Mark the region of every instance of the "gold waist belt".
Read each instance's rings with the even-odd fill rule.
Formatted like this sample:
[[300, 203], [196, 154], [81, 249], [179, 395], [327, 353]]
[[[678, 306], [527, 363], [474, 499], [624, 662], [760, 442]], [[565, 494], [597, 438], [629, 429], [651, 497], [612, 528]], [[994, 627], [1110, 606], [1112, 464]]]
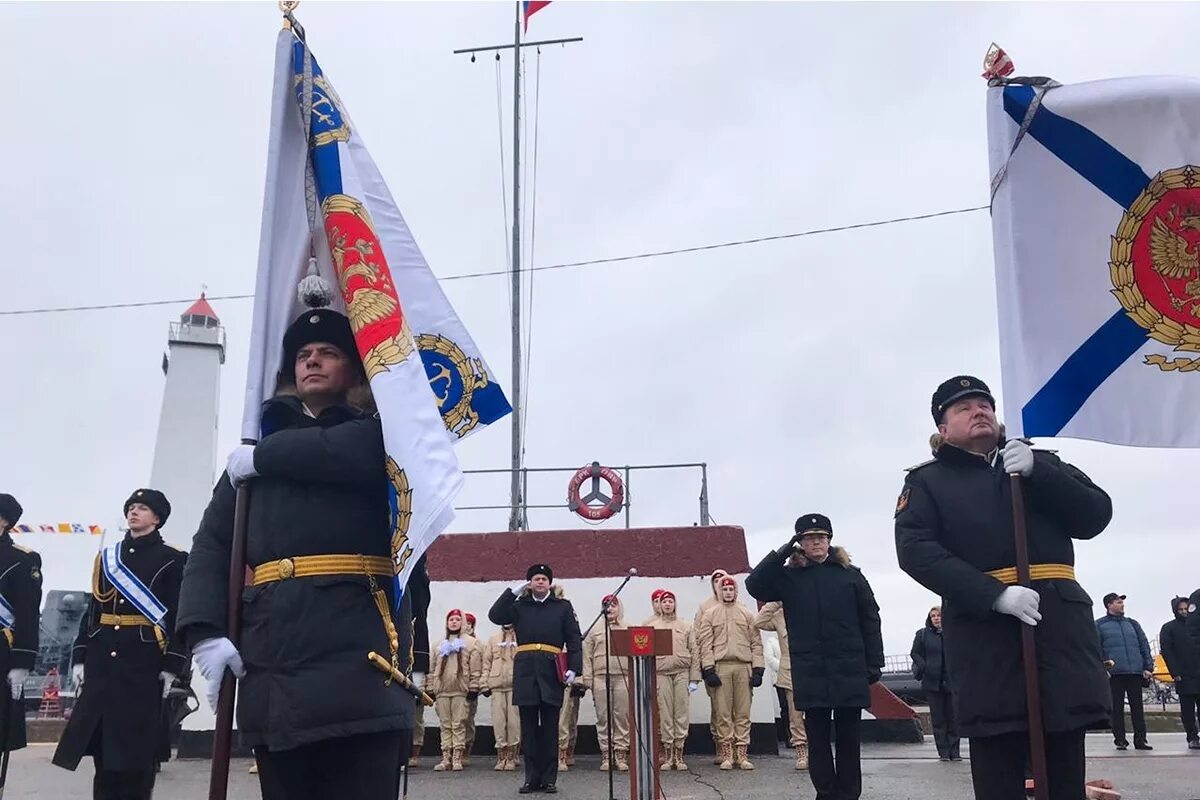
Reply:
[[[1072, 565], [1058, 564], [1035, 564], [1030, 566], [1031, 581], [1058, 579], [1076, 580], [1075, 571]], [[1015, 585], [1019, 582], [1016, 566], [990, 571], [985, 573], [1007, 585]]]
[[371, 575], [389, 578], [393, 576], [392, 562], [388, 557], [341, 554], [325, 555], [299, 556], [264, 563], [254, 568], [252, 585], [256, 586], [295, 578], [342, 575]]
[[127, 615], [121, 615], [102, 613], [99, 620], [100, 625], [117, 629], [122, 626], [139, 627], [152, 627], [161, 652], [166, 652], [166, 642], [162, 628], [141, 614]]
[[516, 653], [531, 652], [544, 652], [557, 655], [561, 652], [561, 648], [550, 645], [540, 643], [526, 644], [517, 646]]

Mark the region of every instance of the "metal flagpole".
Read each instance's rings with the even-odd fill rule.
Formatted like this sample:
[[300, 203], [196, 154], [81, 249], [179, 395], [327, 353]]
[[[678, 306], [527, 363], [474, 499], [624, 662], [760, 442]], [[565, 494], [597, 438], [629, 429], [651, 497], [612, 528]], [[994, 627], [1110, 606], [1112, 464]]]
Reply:
[[454, 54], [471, 54], [473, 61], [477, 52], [496, 51], [498, 60], [500, 51], [511, 49], [514, 57], [513, 126], [513, 199], [511, 293], [512, 313], [512, 416], [510, 507], [509, 530], [524, 530], [527, 526], [527, 520], [522, 477], [523, 449], [522, 411], [523, 403], [521, 336], [521, 260], [520, 123], [521, 70], [519, 61], [522, 48], [553, 44], [563, 45], [582, 41], [582, 37], [526, 42], [521, 42], [522, 16], [522, 3], [518, 0], [515, 4], [514, 41], [510, 44], [454, 50]]
[[512, 424], [510, 510], [509, 530], [524, 530], [527, 526], [521, 495], [520, 469], [522, 461], [522, 398], [520, 330], [521, 305], [520, 194], [520, 105], [521, 75], [520, 62], [522, 3], [517, 0], [515, 8], [513, 55], [514, 59], [513, 124], [513, 194], [511, 294], [512, 292], [512, 377], [511, 381], [513, 401]]

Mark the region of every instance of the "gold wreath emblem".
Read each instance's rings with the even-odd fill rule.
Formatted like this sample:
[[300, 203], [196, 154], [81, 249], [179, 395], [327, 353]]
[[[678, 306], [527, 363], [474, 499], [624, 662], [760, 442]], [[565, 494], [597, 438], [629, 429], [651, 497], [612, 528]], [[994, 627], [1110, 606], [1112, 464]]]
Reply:
[[634, 636], [634, 642], [636, 649], [643, 650], [647, 648], [649, 644], [649, 636], [645, 634], [639, 634]]
[[423, 334], [417, 337], [417, 348], [422, 351], [431, 351], [444, 356], [450, 361], [455, 374], [462, 384], [462, 395], [454, 405], [447, 408], [450, 398], [449, 390], [444, 394], [438, 392], [436, 384], [440, 381], [452, 382], [454, 375], [450, 375], [450, 370], [443, 366], [438, 374], [428, 378], [439, 404], [439, 409], [448, 430], [460, 438], [464, 437], [479, 424], [479, 415], [471, 408], [474, 391], [487, 387], [490, 381], [482, 359], [468, 357], [459, 346], [449, 339], [441, 335]]
[[[1200, 167], [1189, 165], [1158, 173], [1124, 214], [1112, 238], [1110, 276], [1114, 287], [1112, 291], [1130, 318], [1147, 331], [1149, 337], [1180, 352], [1200, 352], [1200, 327], [1180, 322], [1167, 317], [1147, 300], [1134, 279], [1133, 244], [1149, 213], [1169, 191], [1200, 188]], [[1155, 218], [1150, 232], [1150, 254], [1155, 271], [1165, 278], [1183, 278], [1200, 267], [1200, 258], [1187, 252], [1187, 242], [1160, 218]], [[1170, 360], [1158, 353], [1145, 356], [1144, 363], [1158, 367], [1162, 371], [1200, 372], [1200, 358], [1178, 358]], [[1200, 279], [1187, 285], [1200, 298]]]
[[396, 517], [392, 528], [390, 547], [395, 574], [400, 575], [413, 551], [408, 541], [408, 533], [412, 516], [412, 492], [406, 474], [392, 458], [388, 457], [386, 463], [386, 473], [396, 493], [397, 501]]

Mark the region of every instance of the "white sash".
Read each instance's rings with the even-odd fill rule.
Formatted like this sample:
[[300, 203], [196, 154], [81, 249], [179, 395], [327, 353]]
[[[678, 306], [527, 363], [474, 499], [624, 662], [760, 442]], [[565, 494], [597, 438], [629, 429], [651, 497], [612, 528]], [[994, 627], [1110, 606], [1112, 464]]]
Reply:
[[15, 623], [15, 611], [8, 601], [0, 594], [0, 627], [12, 629]]
[[139, 578], [122, 563], [120, 553], [121, 540], [104, 548], [101, 553], [102, 568], [105, 576], [113, 587], [118, 591], [143, 615], [157, 625], [161, 623], [168, 610]]

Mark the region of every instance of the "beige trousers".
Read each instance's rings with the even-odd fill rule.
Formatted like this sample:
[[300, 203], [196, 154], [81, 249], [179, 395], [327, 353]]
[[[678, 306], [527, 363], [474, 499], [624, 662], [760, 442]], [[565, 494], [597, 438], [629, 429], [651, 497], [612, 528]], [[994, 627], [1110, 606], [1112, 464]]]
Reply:
[[785, 689], [786, 701], [788, 706], [787, 710], [789, 723], [790, 740], [790, 744], [794, 747], [807, 744], [807, 736], [804, 723], [804, 712], [796, 709], [794, 705], [794, 699], [792, 689]]
[[[613, 751], [627, 753], [630, 747], [629, 714], [629, 696], [623, 677], [615, 675], [610, 678], [611, 688]], [[606, 758], [608, 753], [608, 707], [609, 701], [602, 678], [598, 677], [592, 692], [596, 711], [597, 723], [597, 734], [602, 758]]]
[[520, 729], [519, 708], [512, 703], [512, 690], [492, 690], [491, 703], [492, 723], [496, 747], [518, 747], [520, 743]]
[[455, 748], [465, 748], [466, 738], [466, 723], [468, 712], [468, 704], [467, 699], [464, 695], [450, 696], [438, 695], [434, 704], [441, 724], [441, 745], [443, 750]]
[[474, 744], [476, 731], [475, 721], [478, 709], [478, 696], [473, 699], [468, 698], [467, 702], [468, 706], [465, 727], [466, 742], [465, 747], [469, 753]]
[[425, 732], [425, 707], [423, 703], [416, 703], [416, 715], [413, 739], [414, 750], [419, 751], [423, 745]]
[[751, 665], [738, 662], [718, 662], [716, 666], [716, 672], [722, 683], [714, 692], [716, 734], [718, 742], [731, 742], [735, 745], [749, 745], [751, 694], [750, 680], [751, 676]]
[[559, 748], [574, 747], [577, 739], [577, 733], [579, 710], [579, 698], [571, 696], [569, 686], [564, 691], [564, 697], [559, 720]]
[[660, 726], [660, 735], [663, 745], [682, 745], [686, 738], [689, 726], [689, 706], [688, 679], [687, 673], [682, 672], [669, 675], [657, 675], [657, 702]]

